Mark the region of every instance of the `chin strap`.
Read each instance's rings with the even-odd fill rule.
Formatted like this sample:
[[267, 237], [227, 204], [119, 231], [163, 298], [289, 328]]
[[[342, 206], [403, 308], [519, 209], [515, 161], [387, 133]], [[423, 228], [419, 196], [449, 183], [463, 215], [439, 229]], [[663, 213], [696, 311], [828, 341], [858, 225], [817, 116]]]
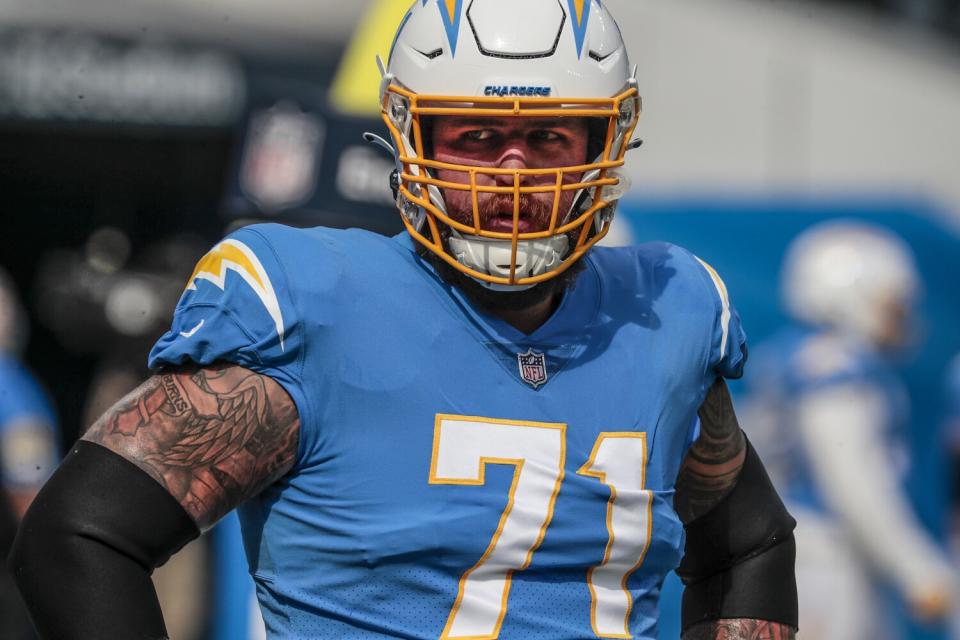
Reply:
[[[512, 242], [508, 240], [494, 239], [459, 233], [453, 230], [448, 242], [451, 252], [456, 260], [467, 267], [488, 275], [505, 278], [510, 276], [512, 260]], [[569, 241], [565, 234], [541, 239], [520, 241], [517, 246], [515, 275], [517, 279], [537, 276], [557, 268], [567, 253]], [[500, 291], [521, 291], [536, 285], [508, 285], [489, 283], [475, 278], [475, 280], [489, 289]]]

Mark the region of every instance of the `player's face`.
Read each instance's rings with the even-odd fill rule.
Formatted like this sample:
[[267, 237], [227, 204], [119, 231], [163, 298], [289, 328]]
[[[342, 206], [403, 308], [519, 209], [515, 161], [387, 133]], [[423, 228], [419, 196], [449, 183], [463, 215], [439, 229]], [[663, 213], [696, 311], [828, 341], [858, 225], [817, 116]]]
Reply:
[[878, 332], [874, 339], [875, 343], [883, 350], [895, 351], [908, 346], [915, 337], [916, 325], [916, 319], [912, 310], [913, 306], [912, 301], [892, 298], [883, 302], [879, 307], [879, 311], [883, 319]]
[[[432, 124], [433, 158], [441, 162], [490, 168], [513, 169], [535, 169], [577, 166], [587, 162], [589, 127], [584, 118], [475, 117], [444, 116], [434, 118]], [[514, 195], [482, 193], [477, 196], [482, 229], [490, 231], [513, 232]], [[548, 228], [554, 204], [554, 192], [521, 195], [519, 233], [539, 232]], [[443, 194], [449, 217], [465, 224], [473, 224], [472, 192], [444, 188]], [[477, 174], [478, 186], [514, 187], [514, 175], [492, 175]], [[522, 176], [521, 186], [554, 186], [557, 179], [555, 172]], [[470, 184], [470, 174], [441, 168], [436, 174], [441, 181]], [[561, 193], [558, 214], [562, 220], [572, 205], [576, 190], [568, 190]], [[564, 184], [574, 184], [581, 179], [582, 173], [564, 173]]]

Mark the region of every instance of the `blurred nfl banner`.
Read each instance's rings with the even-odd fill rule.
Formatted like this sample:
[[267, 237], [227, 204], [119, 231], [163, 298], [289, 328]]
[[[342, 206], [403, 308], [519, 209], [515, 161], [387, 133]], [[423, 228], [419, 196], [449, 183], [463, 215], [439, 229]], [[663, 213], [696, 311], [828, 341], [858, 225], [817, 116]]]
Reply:
[[251, 74], [249, 78], [249, 106], [242, 128], [223, 208], [223, 215], [230, 220], [275, 220], [297, 225], [358, 226], [385, 233], [394, 233], [401, 228], [389, 185], [389, 175], [394, 166], [392, 158], [383, 150], [365, 142], [361, 135], [368, 130], [385, 134], [381, 119], [343, 113], [329, 105], [326, 84], [308, 79]]
[[409, 5], [408, 0], [380, 0], [372, 5], [330, 78], [321, 78], [292, 69], [283, 74], [252, 69], [248, 75], [248, 107], [223, 208], [224, 215], [235, 222], [270, 219], [298, 225], [322, 225], [338, 227], [361, 227], [392, 235], [402, 229], [389, 185], [389, 175], [396, 164], [387, 152], [364, 141], [361, 135], [368, 130], [388, 138], [387, 131], [380, 118], [378, 100], [379, 74], [374, 60], [378, 54], [385, 58], [391, 35], [383, 32], [383, 24], [395, 25]]
[[71, 30], [9, 28], [0, 30], [0, 119], [120, 125], [195, 127], [230, 127], [244, 110], [245, 80], [242, 67], [233, 57], [220, 51], [203, 47], [177, 45], [163, 41], [136, 41]]

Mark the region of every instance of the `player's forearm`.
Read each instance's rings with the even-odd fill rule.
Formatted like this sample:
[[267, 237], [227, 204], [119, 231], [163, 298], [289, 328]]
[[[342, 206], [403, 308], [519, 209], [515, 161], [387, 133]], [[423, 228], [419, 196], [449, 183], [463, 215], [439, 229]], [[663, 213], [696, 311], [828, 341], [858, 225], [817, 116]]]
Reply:
[[149, 573], [199, 533], [194, 522], [170, 494], [134, 464], [98, 445], [80, 441], [38, 495], [22, 521], [9, 558], [10, 568], [41, 638], [68, 640], [94, 638], [136, 638], [152, 640], [167, 637], [163, 619]]
[[290, 469], [297, 451], [299, 421], [293, 401], [275, 381], [233, 364], [164, 372], [156, 375], [106, 413], [73, 449], [27, 511], [9, 559], [17, 582], [43, 639], [134, 638], [154, 640], [167, 636], [149, 573], [215, 520]]
[[[797, 424], [816, 479], [828, 504], [841, 522], [852, 532], [871, 561], [894, 580], [904, 594], [933, 583], [945, 585], [953, 581], [948, 560], [924, 530], [911, 509], [893, 471], [889, 456], [883, 445], [885, 414], [878, 408], [884, 406], [884, 399], [864, 389], [851, 387], [824, 391], [806, 400], [798, 412]], [[890, 553], [889, 549], [899, 549], [899, 553]]]
[[706, 622], [693, 626], [682, 635], [682, 640], [793, 640], [796, 636], [796, 630], [784, 624], [762, 620], [737, 618], [735, 619], [724, 619]]
[[735, 485], [745, 458], [745, 441], [734, 411], [727, 387], [723, 379], [718, 379], [711, 388], [700, 409], [701, 433], [688, 452], [677, 478], [674, 505], [682, 521], [688, 523], [712, 509]]
[[719, 380], [711, 389], [700, 410], [701, 434], [684, 461], [676, 486], [675, 507], [684, 524], [686, 538], [683, 561], [677, 571], [686, 586], [681, 613], [685, 640], [710, 639], [790, 639], [797, 621], [797, 595], [794, 571], [795, 546], [792, 532], [795, 524], [776, 492], [758, 456], [740, 429], [726, 385]]

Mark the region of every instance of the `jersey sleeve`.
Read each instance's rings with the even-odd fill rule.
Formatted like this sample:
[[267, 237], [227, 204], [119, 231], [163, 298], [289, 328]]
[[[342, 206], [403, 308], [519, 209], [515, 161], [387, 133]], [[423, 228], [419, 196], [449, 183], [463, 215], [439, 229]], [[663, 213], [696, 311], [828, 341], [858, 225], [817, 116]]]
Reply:
[[699, 258], [695, 258], [708, 278], [708, 289], [714, 302], [715, 314], [710, 351], [708, 362], [709, 369], [724, 378], [736, 379], [742, 376], [747, 354], [746, 336], [741, 324], [740, 317], [730, 300], [729, 293], [723, 280], [711, 266]]
[[271, 377], [284, 387], [296, 403], [302, 423], [307, 420], [310, 409], [303, 387], [302, 366], [303, 354], [302, 321], [278, 249], [258, 227], [247, 227], [233, 233], [215, 246], [199, 260], [174, 311], [171, 327], [156, 343], [149, 354], [148, 364], [151, 369], [191, 362], [204, 366], [220, 361], [234, 363]]

